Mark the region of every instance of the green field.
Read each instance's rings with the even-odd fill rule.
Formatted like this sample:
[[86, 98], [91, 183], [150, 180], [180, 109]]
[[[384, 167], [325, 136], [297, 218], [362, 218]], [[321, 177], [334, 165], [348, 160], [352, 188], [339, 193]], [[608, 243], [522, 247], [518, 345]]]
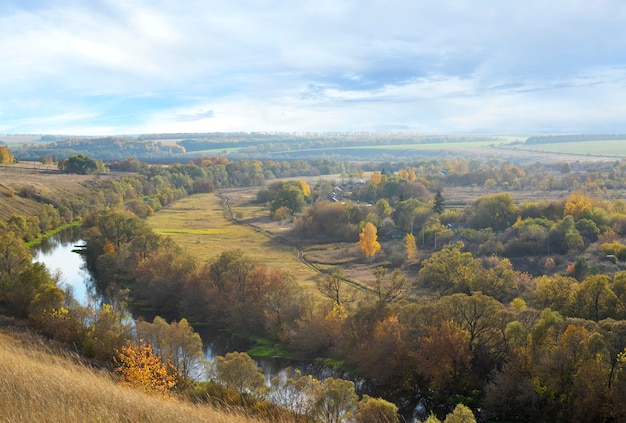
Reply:
[[483, 148], [494, 145], [505, 145], [509, 143], [503, 141], [499, 142], [492, 140], [487, 141], [472, 141], [441, 143], [412, 143], [408, 144], [386, 145], [365, 146], [355, 147], [346, 147], [344, 148], [373, 149], [396, 150], [451, 150], [462, 149]]
[[570, 142], [526, 145], [519, 145], [517, 149], [541, 152], [577, 154], [595, 156], [626, 157], [626, 140], [611, 140], [603, 141], [592, 141]]
[[[183, 198], [163, 209], [148, 219], [148, 222], [158, 234], [171, 237], [175, 243], [200, 261], [205, 262], [214, 260], [224, 251], [242, 249], [251, 260], [257, 263], [266, 265], [271, 268], [279, 268], [291, 274], [305, 290], [317, 293], [315, 279], [319, 274], [299, 261], [294, 248], [284, 245], [273, 238], [248, 226], [232, 222], [225, 218], [225, 213], [221, 198], [216, 194], [198, 194]], [[247, 209], [246, 214], [251, 213]]]

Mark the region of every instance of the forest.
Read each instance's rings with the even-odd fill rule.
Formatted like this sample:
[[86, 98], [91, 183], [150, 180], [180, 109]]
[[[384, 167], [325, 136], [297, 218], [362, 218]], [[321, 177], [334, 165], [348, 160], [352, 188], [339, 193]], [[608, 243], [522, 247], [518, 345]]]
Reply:
[[[363, 421], [396, 421], [406, 399], [416, 399], [432, 413], [431, 422], [471, 408], [479, 419], [495, 421], [590, 422], [626, 421], [626, 201], [621, 198], [626, 186], [626, 162], [620, 160], [519, 165], [479, 159], [452, 160], [444, 158], [390, 163], [354, 163], [329, 160], [283, 162], [202, 157], [181, 165], [155, 166], [133, 159], [107, 163], [109, 176], [91, 182], [90, 196], [50, 201], [23, 187], [11, 196], [35, 196], [41, 204], [38, 214], [14, 215], [0, 224], [0, 311], [6, 315], [27, 320], [41, 334], [72, 345], [89, 357], [108, 362], [133, 338], [118, 305], [128, 304], [135, 318], [141, 318], [142, 339], [152, 339], [157, 355], [172, 357], [178, 372], [174, 389], [194, 391], [198, 398], [231, 397], [233, 402], [269, 415], [269, 396], [311, 392], [304, 397], [324, 399], [341, 392], [342, 411], [331, 411], [323, 400], [289, 410], [304, 421], [339, 421], [350, 416]], [[254, 201], [271, 220], [289, 227], [284, 239], [302, 248], [325, 246], [331, 256], [336, 246], [347, 246], [338, 265], [321, 268], [316, 294], [302, 289], [296, 276], [251, 260], [245, 247], [221, 252], [211, 261], [201, 262], [152, 229], [145, 219], [183, 197], [234, 187], [258, 187]], [[369, 379], [381, 398], [357, 397], [353, 386], [332, 378], [320, 383], [296, 374], [267, 388], [260, 381], [246, 354], [223, 357], [213, 385], [194, 385], [186, 369], [198, 343], [193, 333], [203, 330], [224, 331], [271, 344], [273, 353], [300, 360], [318, 360]], [[97, 310], [77, 305], [43, 266], [31, 260], [27, 244], [50, 230], [79, 221], [86, 241], [85, 258], [109, 304]], [[243, 381], [228, 374], [231, 363], [252, 371]], [[348, 272], [355, 267], [371, 269], [371, 276], [355, 281]], [[366, 419], [368, 406], [393, 417]], [[151, 351], [136, 349], [125, 353], [150, 355]], [[190, 356], [178, 356], [172, 351], [191, 351]], [[321, 176], [339, 174], [335, 180]]]

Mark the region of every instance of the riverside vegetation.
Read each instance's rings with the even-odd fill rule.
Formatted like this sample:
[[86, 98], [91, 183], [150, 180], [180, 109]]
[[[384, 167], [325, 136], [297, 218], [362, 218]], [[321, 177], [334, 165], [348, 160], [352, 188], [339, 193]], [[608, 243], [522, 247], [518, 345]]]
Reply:
[[[297, 181], [274, 181], [258, 192], [255, 208], [266, 206], [268, 232], [276, 229], [268, 219], [290, 225], [285, 239], [302, 249], [306, 261], [324, 272], [316, 279], [317, 295], [302, 289], [296, 276], [265, 266], [245, 255], [246, 246], [221, 252], [207, 262], [199, 262], [167, 238], [155, 233], [143, 218], [188, 194], [232, 186], [262, 185], [267, 177], [286, 167], [275, 162], [235, 162], [214, 158], [163, 168], [129, 161], [115, 165], [118, 169], [136, 167], [131, 173], [89, 182], [97, 185], [92, 198], [74, 199], [45, 210], [54, 220], [61, 205], [72, 211], [56, 223], [80, 217], [85, 228], [86, 257], [102, 291], [109, 293], [110, 306], [87, 312], [74, 304], [44, 269], [29, 262], [24, 242], [41, 233], [44, 215], [12, 216], [3, 226], [0, 300], [4, 313], [28, 319], [39, 332], [77, 346], [83, 353], [107, 361], [131, 338], [115, 305], [126, 300], [136, 316], [143, 316], [149, 328], [168, 327], [225, 329], [233, 333], [261, 338], [278, 352], [302, 359], [324, 359], [371, 379], [388, 400], [416, 397], [439, 417], [465, 410], [460, 403], [482, 411], [487, 418], [514, 421], [619, 421], [624, 419], [626, 280], [623, 270], [626, 208], [619, 196], [624, 184], [626, 166], [623, 162], [535, 164], [521, 167], [506, 163], [437, 160], [350, 169], [343, 183], [320, 180], [310, 185]], [[225, 391], [212, 384], [194, 398], [226, 398], [262, 415], [268, 415], [267, 393], [248, 385], [239, 398], [233, 384], [217, 375]], [[363, 421], [366, 404], [376, 404], [365, 396], [358, 408], [348, 386], [331, 378], [314, 389], [328, 399], [331, 392], [342, 392], [342, 410]], [[376, 228], [381, 249], [368, 258], [357, 242], [367, 223]], [[462, 208], [445, 208], [450, 192], [461, 186], [482, 193]], [[312, 407], [289, 411], [305, 418], [333, 421], [346, 416], [325, 413], [322, 399]], [[276, 381], [283, 393], [310, 387], [296, 373], [285, 386]], [[183, 377], [175, 389], [198, 393], [196, 384]], [[516, 202], [516, 195], [533, 189], [536, 200]], [[298, 170], [315, 177], [315, 167], [298, 162]], [[542, 193], [562, 192], [560, 199], [542, 200]], [[358, 280], [358, 269], [368, 269], [369, 277]], [[394, 409], [383, 401], [378, 409]], [[231, 356], [226, 361], [246, 358]]]

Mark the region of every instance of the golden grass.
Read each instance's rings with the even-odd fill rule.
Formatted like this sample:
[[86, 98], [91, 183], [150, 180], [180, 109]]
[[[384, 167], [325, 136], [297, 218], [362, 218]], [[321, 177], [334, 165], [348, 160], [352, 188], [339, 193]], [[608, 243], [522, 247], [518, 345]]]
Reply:
[[32, 340], [19, 340], [13, 335], [0, 331], [0, 422], [133, 422], [169, 422], [253, 423], [262, 421], [233, 413], [217, 410], [209, 406], [192, 404], [184, 401], [151, 396], [140, 391], [117, 384], [110, 373], [98, 370], [79, 364], [78, 359], [67, 354], [52, 353], [43, 343]]
[[[157, 234], [170, 236], [175, 243], [201, 262], [211, 261], [215, 259], [224, 251], [240, 249], [255, 263], [264, 264], [271, 268], [279, 268], [291, 274], [305, 291], [319, 295], [315, 282], [319, 274], [298, 260], [296, 249], [278, 241], [273, 237], [250, 226], [234, 222], [226, 218], [222, 199], [216, 193], [196, 194], [179, 200], [156, 213], [147, 220]], [[243, 215], [242, 222], [252, 218], [259, 218], [263, 215], [267, 215], [267, 211], [261, 211], [260, 207], [247, 204], [232, 204], [233, 213]]]

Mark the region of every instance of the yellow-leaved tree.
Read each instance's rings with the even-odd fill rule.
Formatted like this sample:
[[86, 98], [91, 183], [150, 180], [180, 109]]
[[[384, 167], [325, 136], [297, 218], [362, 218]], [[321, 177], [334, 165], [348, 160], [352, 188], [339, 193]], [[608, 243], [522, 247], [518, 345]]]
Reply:
[[376, 253], [381, 247], [377, 240], [377, 229], [375, 225], [368, 221], [363, 228], [360, 234], [360, 238], [359, 245], [365, 257], [373, 257]]
[[409, 260], [415, 259], [417, 256], [417, 248], [415, 239], [414, 234], [410, 233], [406, 235], [405, 241], [405, 245], [407, 257], [408, 261]]
[[169, 392], [176, 384], [176, 378], [177, 374], [176, 370], [172, 364], [163, 362], [162, 357], [154, 353], [151, 344], [144, 343], [140, 345], [133, 344], [120, 348], [114, 358], [116, 363], [119, 365], [115, 370], [121, 375], [124, 383], [134, 387], [140, 388], [146, 392], [169, 396]]
[[7, 148], [0, 146], [0, 164], [10, 164], [15, 162], [15, 159], [11, 151]]
[[576, 191], [578, 192], [574, 192], [568, 196], [564, 206], [564, 216], [572, 215], [576, 221], [577, 221], [585, 217], [586, 213], [591, 210], [593, 205], [591, 198], [587, 196], [584, 192]]
[[298, 180], [297, 183], [301, 190], [304, 196], [308, 198], [309, 197], [311, 196], [311, 190], [310, 186], [307, 182], [302, 180]]

